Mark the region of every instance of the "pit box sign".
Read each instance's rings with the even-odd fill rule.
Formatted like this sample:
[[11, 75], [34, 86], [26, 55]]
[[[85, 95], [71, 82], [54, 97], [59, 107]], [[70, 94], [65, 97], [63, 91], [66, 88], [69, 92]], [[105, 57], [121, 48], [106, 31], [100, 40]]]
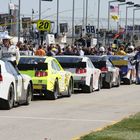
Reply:
[[32, 27], [31, 26], [31, 18], [29, 17], [26, 17], [22, 18], [22, 28], [24, 29]]
[[46, 31], [50, 32], [51, 26], [51, 22], [48, 20], [38, 20], [37, 25], [37, 29], [40, 31]]
[[95, 32], [95, 27], [90, 25], [86, 26], [86, 33], [90, 34], [94, 34]]

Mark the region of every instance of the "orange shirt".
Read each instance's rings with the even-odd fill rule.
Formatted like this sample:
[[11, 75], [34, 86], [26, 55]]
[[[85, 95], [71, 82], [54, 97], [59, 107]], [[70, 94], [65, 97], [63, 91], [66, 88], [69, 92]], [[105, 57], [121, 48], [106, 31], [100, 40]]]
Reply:
[[46, 54], [44, 50], [42, 49], [40, 49], [36, 51], [35, 54], [35, 55], [42, 56], [46, 56]]

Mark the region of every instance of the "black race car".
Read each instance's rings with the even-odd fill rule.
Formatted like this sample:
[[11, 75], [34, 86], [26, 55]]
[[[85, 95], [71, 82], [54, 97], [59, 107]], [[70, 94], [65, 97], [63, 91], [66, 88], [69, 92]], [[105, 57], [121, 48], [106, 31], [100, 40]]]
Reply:
[[92, 62], [95, 67], [101, 70], [102, 79], [102, 83], [103, 87], [108, 88], [112, 88], [110, 87], [115, 86], [119, 87], [120, 85], [120, 79], [119, 68], [115, 67], [112, 63], [108, 57], [109, 56], [103, 55], [104, 56], [89, 55], [88, 57], [90, 58]]

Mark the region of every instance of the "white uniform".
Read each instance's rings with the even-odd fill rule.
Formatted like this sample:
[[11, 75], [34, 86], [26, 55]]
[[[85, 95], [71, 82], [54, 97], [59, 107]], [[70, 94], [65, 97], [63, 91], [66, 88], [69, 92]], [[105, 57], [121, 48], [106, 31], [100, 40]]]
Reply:
[[0, 57], [5, 60], [15, 61], [18, 62], [20, 58], [20, 55], [19, 50], [16, 46], [12, 45], [8, 48], [3, 45], [4, 46], [0, 46]]

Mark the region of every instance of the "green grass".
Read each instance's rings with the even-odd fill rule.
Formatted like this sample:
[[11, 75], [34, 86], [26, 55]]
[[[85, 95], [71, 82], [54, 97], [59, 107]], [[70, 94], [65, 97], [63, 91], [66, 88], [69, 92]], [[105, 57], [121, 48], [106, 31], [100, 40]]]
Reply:
[[118, 122], [118, 123], [111, 126], [109, 126], [105, 128], [101, 131], [91, 133], [88, 135], [81, 137], [80, 140], [140, 140], [140, 113], [137, 114], [133, 116], [128, 117], [130, 118], [125, 119], [120, 122]]

